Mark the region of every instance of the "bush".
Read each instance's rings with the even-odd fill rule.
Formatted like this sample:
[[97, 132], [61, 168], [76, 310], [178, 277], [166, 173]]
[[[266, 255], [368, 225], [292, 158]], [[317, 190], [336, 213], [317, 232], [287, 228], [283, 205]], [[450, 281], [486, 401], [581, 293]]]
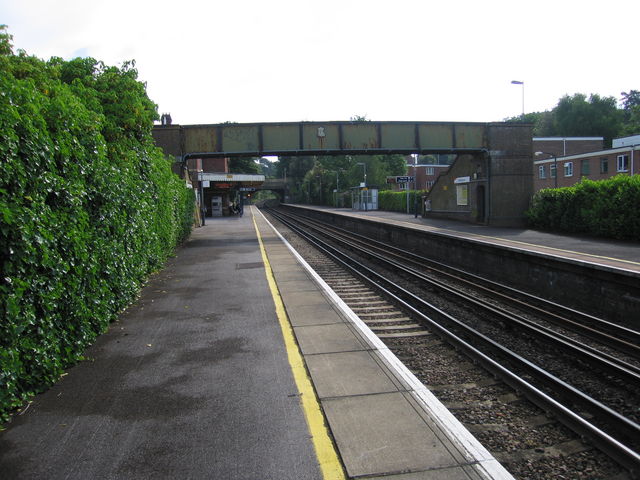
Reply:
[[[379, 207], [381, 210], [402, 212], [407, 212], [407, 191], [380, 191], [378, 194]], [[421, 206], [421, 197], [426, 193], [423, 191], [409, 191], [409, 213], [415, 213], [415, 205], [417, 205], [419, 213]], [[416, 200], [416, 195], [418, 196], [417, 201]]]
[[535, 228], [575, 233], [582, 233], [618, 239], [640, 240], [640, 219], [637, 213], [637, 208], [640, 203], [640, 176], [619, 175], [609, 179], [598, 181], [584, 180], [572, 187], [541, 190], [534, 195], [531, 208], [526, 212], [529, 224]]
[[10, 410], [57, 380], [67, 366], [80, 359], [83, 351], [133, 299], [148, 274], [161, 267], [176, 245], [189, 235], [193, 205], [192, 192], [171, 171], [169, 162], [154, 145], [150, 132], [157, 113], [131, 62], [120, 68], [106, 66], [92, 59], [77, 59], [67, 62], [54, 58], [47, 62], [23, 54], [13, 55], [6, 35], [0, 35], [0, 154], [0, 250], [2, 269], [0, 286], [0, 420], [7, 420]]

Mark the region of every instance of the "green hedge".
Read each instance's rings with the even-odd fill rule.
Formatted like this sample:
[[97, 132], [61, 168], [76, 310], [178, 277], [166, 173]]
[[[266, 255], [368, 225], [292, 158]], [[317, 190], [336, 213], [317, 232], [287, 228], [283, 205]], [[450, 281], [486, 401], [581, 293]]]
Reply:
[[640, 240], [640, 217], [638, 208], [640, 204], [640, 176], [619, 175], [610, 179], [595, 181], [584, 179], [573, 187], [541, 190], [534, 195], [531, 207], [526, 213], [530, 225], [536, 228], [574, 233], [582, 233], [618, 239]]
[[176, 245], [188, 236], [192, 220], [193, 194], [171, 170], [170, 163], [154, 145], [150, 130], [157, 115], [156, 107], [147, 97], [144, 85], [138, 81], [133, 62], [112, 68], [92, 59], [76, 59], [68, 62], [55, 58], [46, 62], [21, 52], [14, 56], [6, 35], [0, 37], [0, 233], [1, 276], [0, 284], [0, 420], [6, 420], [11, 410], [57, 380], [67, 366], [80, 359], [83, 351], [133, 299], [148, 274], [161, 267]]
[[[407, 212], [407, 191], [381, 191], [378, 193], [379, 209], [388, 211]], [[419, 213], [421, 210], [421, 197], [426, 193], [423, 191], [409, 191], [409, 213], [415, 213], [415, 209], [414, 206], [417, 205]], [[416, 195], [418, 196], [417, 201], [416, 200]]]

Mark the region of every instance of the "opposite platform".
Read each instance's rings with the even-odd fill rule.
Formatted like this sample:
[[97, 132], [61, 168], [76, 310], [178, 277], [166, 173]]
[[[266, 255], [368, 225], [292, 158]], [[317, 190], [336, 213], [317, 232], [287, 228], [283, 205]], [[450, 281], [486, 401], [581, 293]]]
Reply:
[[640, 273], [640, 244], [636, 242], [607, 239], [575, 234], [562, 234], [519, 228], [495, 227], [452, 220], [416, 217], [412, 214], [379, 210], [371, 211], [356, 211], [349, 209], [311, 206], [305, 205], [293, 205], [299, 207], [330, 212], [334, 214], [349, 216], [442, 234], [531, 252], [581, 261]]

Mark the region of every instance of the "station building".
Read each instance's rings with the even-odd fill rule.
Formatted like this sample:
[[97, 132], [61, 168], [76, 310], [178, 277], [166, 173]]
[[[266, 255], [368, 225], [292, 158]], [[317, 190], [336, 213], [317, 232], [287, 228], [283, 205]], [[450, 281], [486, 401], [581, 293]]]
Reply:
[[245, 202], [265, 181], [265, 175], [229, 173], [229, 158], [223, 157], [216, 158], [196, 158], [188, 159], [186, 163], [188, 173], [191, 183], [196, 190], [196, 197], [202, 214], [206, 217], [215, 217], [235, 215], [241, 211]]
[[229, 157], [192, 157], [183, 161], [182, 154], [182, 137], [180, 133], [180, 125], [164, 124], [160, 126], [156, 126], [152, 132], [156, 145], [160, 146], [166, 154], [175, 158], [174, 172], [184, 178], [188, 186], [196, 191], [197, 215], [196, 223], [201, 224], [203, 217], [230, 216], [241, 212], [244, 204], [265, 181], [265, 175], [246, 174], [229, 172]]

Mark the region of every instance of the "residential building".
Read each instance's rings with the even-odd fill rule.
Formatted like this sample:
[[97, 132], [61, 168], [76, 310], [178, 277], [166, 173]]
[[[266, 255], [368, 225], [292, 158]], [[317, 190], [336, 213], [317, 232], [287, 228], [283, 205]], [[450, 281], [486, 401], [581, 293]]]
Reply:
[[[429, 191], [435, 183], [438, 177], [442, 174], [448, 171], [456, 156], [448, 154], [431, 154], [429, 155], [420, 155], [418, 159], [414, 157], [407, 157], [407, 175], [415, 177], [415, 189]], [[408, 186], [401, 184], [400, 189], [406, 188]], [[408, 188], [414, 189], [414, 185], [409, 184]]]
[[544, 152], [552, 155], [565, 156], [583, 153], [603, 150], [604, 146], [604, 141], [603, 137], [533, 137], [533, 146], [534, 152]]
[[[588, 178], [592, 180], [600, 180], [621, 174], [631, 175], [640, 173], [640, 142], [636, 143], [627, 140], [634, 137], [628, 137], [624, 139], [617, 139], [613, 141], [613, 145], [625, 145], [614, 148], [571, 155], [560, 155], [556, 157], [546, 154], [554, 152], [545, 152], [537, 157], [546, 157], [534, 161], [533, 173], [534, 177], [534, 192], [544, 188], [568, 187], [575, 184], [583, 178]], [[534, 151], [541, 152], [535, 144]]]

